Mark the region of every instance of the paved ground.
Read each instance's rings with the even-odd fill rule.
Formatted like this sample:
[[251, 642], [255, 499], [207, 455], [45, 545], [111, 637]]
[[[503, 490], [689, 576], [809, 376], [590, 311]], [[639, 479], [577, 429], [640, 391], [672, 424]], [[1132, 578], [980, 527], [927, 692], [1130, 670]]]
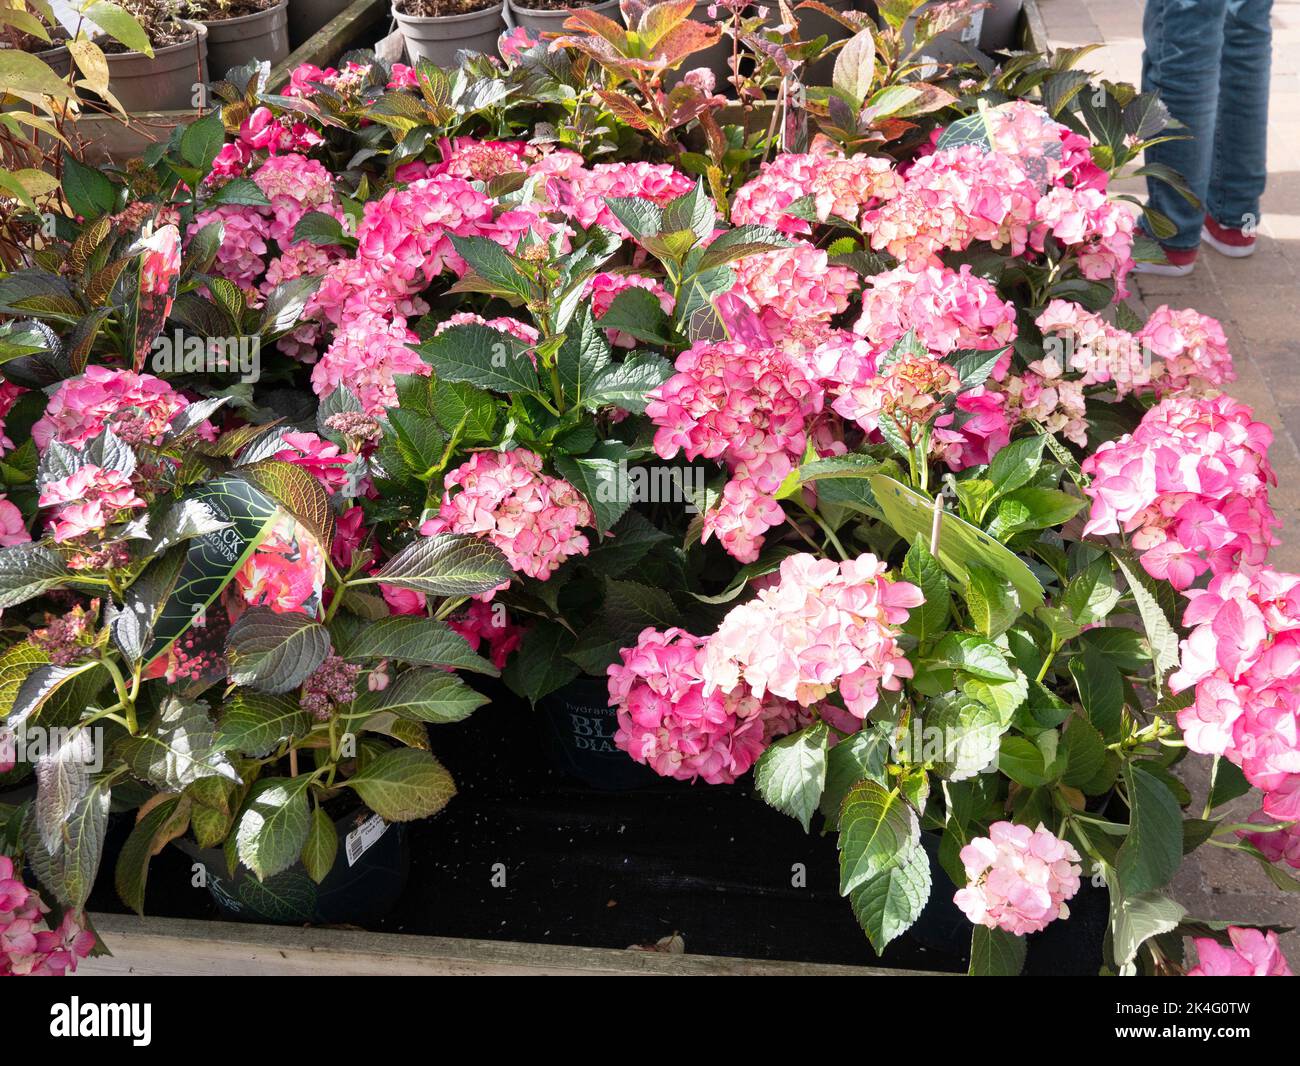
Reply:
[[[1239, 378], [1230, 391], [1239, 399], [1253, 406], [1257, 417], [1274, 427], [1276, 435], [1271, 457], [1280, 481], [1271, 501], [1284, 524], [1272, 563], [1281, 570], [1300, 571], [1300, 239], [1300, 0], [1276, 0], [1273, 17], [1274, 38], [1269, 140], [1269, 181], [1263, 202], [1258, 251], [1249, 260], [1230, 260], [1203, 246], [1195, 273], [1184, 279], [1139, 277], [1135, 298], [1150, 310], [1165, 302], [1174, 307], [1194, 307], [1221, 320], [1230, 342]], [[1180, 873], [1173, 887], [1181, 902], [1196, 916], [1300, 926], [1300, 894], [1278, 891], [1253, 864], [1224, 850], [1203, 846]], [[1080, 64], [1114, 81], [1139, 82], [1142, 51], [1142, 0], [1038, 0], [1052, 46], [1104, 43]], [[1300, 931], [1284, 937], [1292, 967], [1300, 973]], [[1189, 767], [1188, 786], [1204, 795], [1204, 775]], [[1258, 805], [1248, 797], [1237, 802], [1242, 817]]]

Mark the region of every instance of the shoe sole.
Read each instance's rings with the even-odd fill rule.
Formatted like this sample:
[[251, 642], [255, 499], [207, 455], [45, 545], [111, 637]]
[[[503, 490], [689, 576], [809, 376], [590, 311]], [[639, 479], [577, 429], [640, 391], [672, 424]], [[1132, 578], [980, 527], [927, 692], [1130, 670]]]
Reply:
[[1195, 262], [1184, 265], [1174, 265], [1166, 263], [1159, 263], [1137, 262], [1134, 267], [1134, 271], [1141, 275], [1171, 277], [1185, 277], [1193, 273], [1195, 266]]
[[1253, 241], [1248, 245], [1229, 245], [1215, 238], [1207, 226], [1202, 228], [1201, 239], [1219, 253], [1229, 258], [1245, 258], [1254, 254], [1257, 245]]

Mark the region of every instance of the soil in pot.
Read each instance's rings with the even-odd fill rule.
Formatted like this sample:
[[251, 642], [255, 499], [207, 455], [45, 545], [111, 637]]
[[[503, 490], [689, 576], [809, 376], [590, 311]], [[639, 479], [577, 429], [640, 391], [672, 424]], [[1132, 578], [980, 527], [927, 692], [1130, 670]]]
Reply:
[[448, 67], [456, 65], [456, 52], [467, 50], [496, 56], [499, 36], [506, 30], [503, 0], [394, 0], [393, 15], [404, 37], [408, 57], [411, 63], [426, 59], [439, 66]]
[[290, 49], [287, 0], [192, 0], [185, 9], [187, 16], [208, 26], [208, 66], [214, 77], [223, 77], [228, 71], [255, 61], [269, 61], [273, 66], [288, 56]]
[[320, 884], [314, 882], [300, 863], [262, 881], [241, 864], [233, 875], [229, 872], [222, 850], [201, 848], [188, 838], [177, 841], [177, 847], [204, 869], [205, 886], [222, 913], [240, 920], [278, 924], [376, 924], [395, 906], [406, 885], [409, 867], [409, 844], [405, 824], [384, 822], [382, 817], [346, 801], [333, 808], [327, 805], [339, 836], [339, 851], [333, 868]]

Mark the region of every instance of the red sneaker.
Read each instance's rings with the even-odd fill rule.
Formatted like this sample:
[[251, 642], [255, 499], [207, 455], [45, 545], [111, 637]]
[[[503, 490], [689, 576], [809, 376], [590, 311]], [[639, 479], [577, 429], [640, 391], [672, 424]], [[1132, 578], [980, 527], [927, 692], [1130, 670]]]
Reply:
[[1243, 258], [1251, 255], [1255, 252], [1256, 241], [1253, 232], [1248, 234], [1243, 229], [1224, 226], [1215, 221], [1210, 215], [1205, 216], [1202, 232], [1202, 239], [1221, 254], [1234, 258]]
[[1139, 261], [1134, 264], [1135, 273], [1160, 276], [1181, 277], [1189, 275], [1193, 272], [1199, 248], [1181, 249], [1170, 248], [1161, 245], [1167, 261], [1163, 263]]

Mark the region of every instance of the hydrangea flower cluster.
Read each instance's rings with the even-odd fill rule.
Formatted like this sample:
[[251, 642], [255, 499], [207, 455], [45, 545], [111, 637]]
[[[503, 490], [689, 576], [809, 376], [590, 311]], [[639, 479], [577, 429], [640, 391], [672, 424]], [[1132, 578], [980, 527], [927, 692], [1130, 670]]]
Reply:
[[49, 522], [55, 541], [61, 543], [103, 531], [110, 524], [128, 516], [132, 509], [145, 506], [145, 502], [136, 494], [129, 477], [116, 470], [105, 469], [93, 464], [85, 464], [68, 476], [48, 483], [40, 493], [37, 506], [57, 508]]
[[676, 359], [676, 374], [650, 393], [646, 412], [657, 427], [654, 448], [665, 460], [683, 452], [688, 459], [714, 458], [725, 463], [733, 476], [716, 508], [705, 514], [703, 536], [718, 536], [725, 549], [741, 562], [756, 560], [766, 530], [784, 520], [784, 513], [773, 495], [802, 458], [807, 446], [807, 424], [822, 408], [822, 390], [798, 363], [776, 348], [753, 348], [740, 341], [699, 342]]
[[[656, 279], [633, 273], [601, 272], [591, 276], [586, 286], [585, 297], [589, 299], [592, 315], [598, 320], [605, 315], [618, 294], [632, 288], [642, 289], [654, 295], [665, 314], [671, 314], [675, 306], [674, 298]], [[618, 347], [633, 348], [637, 342], [632, 335], [616, 329], [608, 329], [606, 333], [610, 343]]]
[[986, 127], [990, 132], [990, 147], [970, 143], [933, 151], [909, 167], [899, 193], [864, 214], [863, 226], [876, 250], [886, 250], [915, 271], [927, 263], [936, 265], [941, 250], [962, 251], [978, 240], [1018, 255], [1031, 248], [1041, 252], [1048, 234], [1073, 252], [1082, 275], [1094, 279], [1115, 279], [1120, 296], [1125, 295], [1124, 280], [1132, 266], [1133, 216], [1106, 195], [1107, 176], [1088, 159], [1087, 141], [1050, 119], [1042, 108], [1019, 102], [985, 112]]
[[583, 496], [567, 481], [543, 473], [541, 457], [527, 450], [519, 448], [504, 452], [477, 452], [470, 460], [448, 473], [444, 480], [445, 493], [437, 515], [421, 525], [420, 532], [427, 536], [447, 531], [481, 536], [502, 550], [514, 571], [545, 581], [568, 556], [588, 553], [589, 541], [578, 529], [595, 524], [594, 514]]
[[1017, 336], [1015, 307], [1000, 298], [993, 284], [973, 273], [967, 263], [957, 271], [929, 265], [916, 272], [904, 266], [871, 277], [863, 302], [863, 312], [853, 331], [881, 346], [889, 346], [911, 330], [922, 345], [941, 356], [958, 349], [992, 350], [1011, 344]]
[[1217, 320], [1192, 310], [1171, 310], [1166, 304], [1158, 308], [1136, 334], [1113, 326], [1097, 315], [1068, 300], [1053, 299], [1035, 321], [1045, 336], [1055, 340], [1045, 342], [1046, 357], [1029, 365], [1032, 372], [1050, 380], [1069, 370], [1079, 373], [1078, 387], [1110, 383], [1118, 397], [1155, 392], [1158, 397], [1174, 394], [1213, 394], [1236, 377], [1223, 331]]
[[0, 855], [0, 976], [60, 976], [76, 969], [78, 959], [89, 957], [97, 938], [84, 926], [77, 912], [67, 909], [57, 929], [48, 929], [44, 918], [50, 911], [38, 894], [23, 883], [21, 873], [8, 856]]
[[27, 530], [23, 516], [19, 508], [0, 493], [0, 547], [9, 547], [30, 542], [31, 538]]
[[731, 610], [707, 643], [703, 671], [706, 689], [732, 693], [742, 684], [761, 700], [770, 693], [808, 708], [837, 690], [847, 710], [857, 719], [865, 719], [878, 701], [880, 689], [897, 691], [913, 670], [897, 640], [898, 627], [907, 620], [909, 609], [924, 602], [920, 589], [909, 583], [888, 578], [885, 564], [869, 553], [840, 563], [805, 553], [789, 556], [781, 562], [778, 581], [760, 590], [755, 598]]
[[1276, 932], [1228, 926], [1230, 945], [1224, 945], [1211, 937], [1194, 939], [1199, 965], [1187, 971], [1187, 976], [1293, 976], [1281, 949]]
[[638, 197], [648, 199], [661, 206], [691, 190], [695, 186], [692, 179], [671, 165], [642, 162], [602, 163], [572, 171], [564, 205], [565, 211], [584, 229], [596, 225], [607, 228], [625, 238], [631, 236], [605, 203], [611, 197]]
[[1070, 916], [1066, 902], [1080, 890], [1080, 856], [1073, 846], [1055, 836], [1041, 824], [1035, 829], [1001, 820], [989, 826], [989, 836], [975, 838], [958, 853], [969, 883], [955, 894], [954, 901], [973, 923], [1019, 935], [1042, 931], [1054, 920]]
[[109, 426], [121, 438], [131, 444], [160, 444], [173, 416], [189, 404], [168, 383], [152, 375], [91, 365], [80, 377], [62, 380], [51, 396], [43, 415], [32, 427], [32, 437], [38, 449], [44, 452], [53, 438], [78, 450]]
[[774, 340], [817, 333], [833, 316], [847, 310], [851, 293], [858, 289], [860, 282], [855, 272], [848, 267], [831, 265], [827, 252], [806, 242], [799, 242], [790, 247], [749, 256], [731, 265], [736, 278], [731, 293], [751, 309]]
[[303, 216], [312, 211], [328, 214], [342, 222], [344, 218], [335, 194], [333, 177], [322, 163], [296, 153], [270, 156], [250, 177], [270, 202], [269, 206], [243, 205], [220, 205], [197, 214], [188, 233], [189, 237], [214, 220], [223, 222], [223, 238], [218, 248], [213, 271], [245, 289], [256, 290], [267, 270], [266, 257], [272, 248], [267, 241], [274, 242], [281, 252], [287, 252], [294, 244], [294, 229]]
[[1184, 590], [1202, 573], [1222, 574], [1242, 564], [1260, 565], [1276, 539], [1271, 531], [1280, 524], [1268, 504], [1268, 488], [1277, 481], [1266, 454], [1273, 434], [1267, 425], [1254, 420], [1251, 409], [1223, 395], [1212, 398], [1171, 396], [1147, 412], [1134, 433], [1103, 444], [1081, 466], [1093, 479], [1085, 491], [1093, 502], [1085, 534], [1126, 532], [1146, 571]]
[[1156, 379], [1157, 394], [1177, 392], [1205, 392], [1234, 381], [1236, 377], [1224, 332], [1219, 321], [1190, 308], [1175, 310], [1163, 304], [1153, 312], [1135, 337], [1163, 362]]
[[[1178, 721], [1190, 750], [1207, 755], [1222, 755], [1241, 767], [1246, 779], [1264, 793], [1262, 808], [1252, 820], [1262, 824], [1300, 820], [1300, 575], [1262, 569], [1220, 573], [1206, 588], [1188, 590], [1184, 623], [1192, 629], [1182, 644], [1180, 669], [1168, 679], [1172, 691], [1195, 687], [1195, 703], [1179, 712]], [[1250, 835], [1250, 839], [1270, 858], [1300, 868], [1300, 835], [1293, 827]]]
[[464, 610], [448, 620], [448, 625], [467, 640], [472, 650], [478, 652], [485, 651], [487, 657], [497, 668], [504, 668], [509, 657], [520, 645], [526, 632], [525, 627], [513, 623], [501, 605], [476, 601], [471, 602]]
[[26, 390], [6, 380], [0, 382], [0, 455], [3, 455], [14, 448], [14, 442], [6, 435], [4, 427], [5, 420], [16, 401]]
[[813, 227], [805, 215], [811, 214], [824, 224], [832, 215], [856, 224], [861, 213], [875, 203], [896, 196], [902, 187], [902, 179], [888, 158], [862, 155], [847, 157], [826, 139], [818, 136], [809, 153], [783, 153], [762, 165], [759, 175], [737, 190], [731, 208], [733, 223], [766, 225], [791, 235], [810, 235]]
[[711, 784], [731, 783], [750, 768], [771, 741], [801, 726], [805, 718], [796, 704], [770, 695], [758, 697], [740, 686], [728, 694], [707, 687], [703, 675], [706, 641], [675, 627], [663, 632], [648, 628], [642, 631], [635, 646], [620, 650], [621, 662], [608, 668], [610, 704], [617, 708], [619, 726], [614, 743], [638, 762], [649, 765], [658, 775], [685, 780], [700, 778]]
[[279, 442], [280, 446], [272, 457], [304, 468], [317, 479], [330, 495], [347, 487], [349, 481], [348, 468], [356, 459], [355, 455], [342, 451], [339, 446], [311, 432], [291, 432], [283, 433]]
[[675, 374], [650, 393], [646, 413], [656, 425], [655, 451], [666, 460], [683, 451], [687, 458], [722, 459], [736, 478], [754, 481], [762, 492], [772, 494], [803, 457], [807, 442], [805, 422], [822, 409], [822, 391], [796, 362], [777, 349], [753, 349], [741, 342], [727, 341], [716, 344], [700, 341], [677, 357]]

